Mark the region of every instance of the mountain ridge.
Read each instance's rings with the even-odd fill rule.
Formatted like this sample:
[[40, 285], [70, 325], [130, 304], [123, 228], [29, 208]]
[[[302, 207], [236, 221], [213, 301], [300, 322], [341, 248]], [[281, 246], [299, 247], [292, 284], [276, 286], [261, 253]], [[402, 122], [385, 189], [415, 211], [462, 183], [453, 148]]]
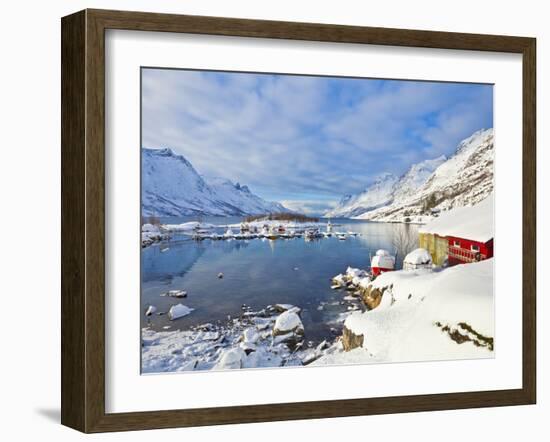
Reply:
[[209, 179], [201, 176], [190, 162], [182, 155], [174, 153], [170, 148], [156, 149], [142, 147], [142, 216], [194, 216], [210, 215], [221, 216], [239, 216], [290, 211], [280, 203], [267, 201], [252, 193], [248, 186], [233, 182], [227, 179], [217, 177]]
[[357, 195], [346, 195], [341, 201], [338, 206], [324, 215], [328, 217], [343, 216], [378, 221], [404, 222], [402, 221], [419, 222], [439, 211], [461, 206], [474, 204], [485, 198], [493, 189], [493, 162], [494, 130], [490, 128], [477, 131], [459, 143], [454, 153], [450, 157], [442, 156], [413, 164], [407, 171], [396, 180], [391, 189], [387, 189], [378, 207], [356, 203], [364, 201], [374, 194], [379, 194], [376, 182]]

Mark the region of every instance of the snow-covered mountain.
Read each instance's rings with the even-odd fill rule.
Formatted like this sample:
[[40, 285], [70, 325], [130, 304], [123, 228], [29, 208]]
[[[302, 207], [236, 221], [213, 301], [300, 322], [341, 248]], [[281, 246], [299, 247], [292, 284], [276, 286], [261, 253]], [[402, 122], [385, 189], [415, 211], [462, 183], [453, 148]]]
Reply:
[[220, 178], [206, 179], [198, 174], [192, 165], [181, 155], [177, 155], [169, 149], [152, 149], [142, 148], [142, 214], [146, 216], [150, 215], [165, 216], [212, 215], [224, 216], [258, 214], [290, 211], [279, 203], [266, 201], [251, 192], [248, 187]]
[[391, 202], [394, 186], [398, 180], [396, 176], [390, 173], [385, 173], [375, 180], [375, 182], [364, 191], [355, 195], [346, 195], [342, 198], [337, 206], [325, 214], [325, 217], [342, 217], [351, 218], [386, 205]]
[[365, 191], [355, 196], [346, 196], [339, 205], [324, 216], [351, 216], [356, 218], [383, 221], [403, 221], [407, 218], [412, 221], [422, 221], [434, 212], [474, 204], [482, 200], [493, 191], [493, 129], [479, 130], [459, 144], [454, 154], [448, 159], [444, 156], [415, 164], [403, 175], [393, 183], [392, 187], [384, 197], [385, 202], [374, 208], [369, 204], [356, 204], [372, 191], [378, 194], [380, 185], [377, 181]]
[[437, 168], [447, 160], [446, 156], [444, 155], [437, 158], [425, 160], [416, 164], [413, 164], [405, 174], [400, 177], [399, 181], [395, 184], [392, 195], [393, 202], [405, 201], [410, 198], [413, 197], [420, 187], [424, 185]]

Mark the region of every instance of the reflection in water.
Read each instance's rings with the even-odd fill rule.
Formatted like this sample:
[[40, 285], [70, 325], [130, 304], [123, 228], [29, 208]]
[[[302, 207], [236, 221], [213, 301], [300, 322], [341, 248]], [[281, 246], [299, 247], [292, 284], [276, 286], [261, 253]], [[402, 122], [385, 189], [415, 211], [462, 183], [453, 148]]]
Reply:
[[[208, 322], [226, 321], [228, 315], [234, 317], [241, 314], [243, 303], [257, 310], [276, 303], [287, 303], [300, 306], [307, 339], [316, 342], [326, 338], [334, 338], [333, 322], [338, 315], [346, 311], [349, 304], [342, 302], [343, 292], [330, 289], [330, 279], [348, 267], [368, 268], [370, 255], [381, 247], [394, 252], [392, 238], [396, 229], [411, 229], [416, 238], [417, 226], [409, 225], [378, 223], [350, 220], [332, 220], [336, 230], [360, 232], [360, 237], [349, 237], [343, 241], [334, 237], [308, 241], [302, 238], [269, 240], [265, 239], [205, 241], [196, 242], [183, 235], [175, 235], [169, 243], [149, 247], [142, 250], [142, 286], [141, 301], [143, 312], [149, 304], [155, 305], [159, 312], [167, 312], [171, 306], [179, 302], [195, 309], [190, 315], [172, 322], [164, 315], [151, 317], [151, 326], [158, 331], [170, 325], [171, 329], [184, 329], [190, 326]], [[162, 298], [160, 294], [173, 289], [183, 289], [189, 293], [186, 299]], [[216, 224], [226, 224], [234, 221], [218, 218]], [[146, 324], [146, 318], [142, 314], [142, 326]], [[225, 275], [221, 279], [216, 276], [221, 272]]]

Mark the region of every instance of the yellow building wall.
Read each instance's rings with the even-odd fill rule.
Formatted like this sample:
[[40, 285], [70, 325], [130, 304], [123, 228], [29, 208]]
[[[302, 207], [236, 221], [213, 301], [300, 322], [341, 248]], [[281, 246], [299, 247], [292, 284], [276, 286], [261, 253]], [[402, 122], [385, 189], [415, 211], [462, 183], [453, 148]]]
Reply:
[[419, 247], [423, 248], [429, 251], [432, 257], [433, 263], [437, 265], [442, 265], [447, 258], [448, 252], [448, 242], [446, 238], [437, 235], [426, 233], [419, 233]]

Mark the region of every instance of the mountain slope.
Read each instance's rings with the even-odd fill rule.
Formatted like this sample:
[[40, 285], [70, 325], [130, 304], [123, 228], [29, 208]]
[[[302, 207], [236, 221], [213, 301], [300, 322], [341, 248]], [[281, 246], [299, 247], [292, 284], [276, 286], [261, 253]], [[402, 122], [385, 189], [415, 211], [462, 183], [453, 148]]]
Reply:
[[389, 205], [399, 201], [404, 201], [414, 195], [418, 188], [425, 184], [436, 168], [442, 164], [446, 159], [445, 155], [438, 158], [430, 160], [426, 160], [411, 166], [407, 172], [398, 178], [393, 175], [388, 173], [383, 175], [364, 191], [356, 195], [348, 195], [344, 196], [337, 206], [324, 215], [327, 217], [360, 217], [364, 214]]
[[323, 216], [327, 217], [354, 217], [386, 205], [392, 200], [392, 193], [395, 185], [398, 179], [394, 174], [386, 173], [381, 176], [370, 186], [364, 191], [356, 195], [347, 195], [343, 197], [337, 206]]
[[228, 180], [217, 178], [207, 181], [199, 175], [192, 165], [181, 155], [177, 155], [169, 149], [150, 149], [142, 148], [142, 214], [146, 216], [150, 215], [165, 216], [211, 215], [224, 216], [258, 214], [289, 211], [285, 207], [278, 203], [269, 202], [251, 193], [247, 186], [235, 184]]
[[418, 189], [426, 183], [436, 169], [448, 159], [443, 155], [435, 159], [426, 160], [416, 164], [412, 165], [406, 173], [400, 177], [393, 190], [392, 197], [393, 202], [405, 201], [414, 196]]
[[493, 128], [476, 132], [459, 144], [454, 154], [447, 161], [442, 161], [426, 179], [424, 183], [419, 186], [412, 192], [401, 190], [401, 181], [396, 184], [391, 203], [377, 209], [363, 212], [356, 218], [382, 221], [402, 221], [408, 218], [412, 221], [422, 221], [424, 216], [429, 216], [434, 212], [469, 205], [473, 205], [485, 199], [493, 190], [493, 163], [494, 133]]

